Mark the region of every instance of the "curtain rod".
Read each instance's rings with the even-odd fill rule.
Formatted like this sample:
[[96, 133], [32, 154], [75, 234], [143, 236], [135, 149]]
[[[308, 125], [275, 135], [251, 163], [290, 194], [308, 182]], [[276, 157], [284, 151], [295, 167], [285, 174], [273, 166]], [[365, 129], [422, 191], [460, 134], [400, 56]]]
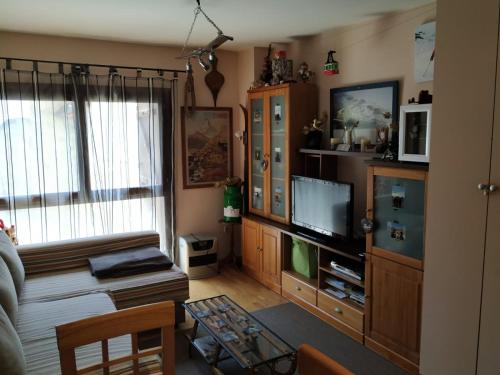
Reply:
[[4, 57], [0, 56], [0, 60], [11, 61], [20, 61], [36, 63], [42, 63], [70, 65], [82, 66], [97, 67], [107, 68], [126, 69], [141, 71], [155, 71], [160, 73], [165, 72], [170, 73], [174, 73], [174, 77], [177, 77], [178, 73], [186, 73], [182, 70], [159, 68], [136, 67], [128, 66], [112, 65], [100, 64], [78, 63], [72, 62], [56, 61], [46, 60], [32, 59], [18, 58]]

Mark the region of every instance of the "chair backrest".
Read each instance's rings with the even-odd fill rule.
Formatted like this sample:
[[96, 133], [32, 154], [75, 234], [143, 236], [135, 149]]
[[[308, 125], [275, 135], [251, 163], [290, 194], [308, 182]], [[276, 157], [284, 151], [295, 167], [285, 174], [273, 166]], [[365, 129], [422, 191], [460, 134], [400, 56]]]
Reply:
[[309, 345], [304, 344], [299, 347], [298, 354], [298, 367], [300, 375], [355, 375], [350, 371], [348, 370], [331, 358]]
[[[109, 367], [128, 362], [133, 362], [132, 374], [139, 375], [139, 358], [161, 354], [161, 373], [165, 375], [174, 375], [175, 363], [174, 329], [175, 317], [174, 301], [168, 301], [130, 308], [61, 325], [56, 327], [57, 338], [59, 350], [61, 370], [61, 375], [79, 375], [102, 369], [104, 374], [109, 374]], [[102, 363], [77, 370], [75, 354], [76, 348], [101, 341], [102, 353]], [[111, 360], [109, 360], [108, 339], [131, 334], [132, 348], [132, 354]], [[139, 352], [138, 341], [138, 333], [161, 328], [161, 346]]]

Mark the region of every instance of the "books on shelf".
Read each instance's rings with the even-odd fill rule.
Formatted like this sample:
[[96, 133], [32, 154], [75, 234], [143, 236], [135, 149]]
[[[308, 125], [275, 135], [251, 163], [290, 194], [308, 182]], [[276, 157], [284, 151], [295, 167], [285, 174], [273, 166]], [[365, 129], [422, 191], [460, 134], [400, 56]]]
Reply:
[[352, 290], [349, 296], [350, 299], [360, 304], [364, 305], [365, 303], [365, 294], [361, 292], [354, 290]]
[[325, 279], [325, 283], [326, 283], [332, 287], [333, 287], [342, 291], [346, 291], [346, 282], [330, 277], [326, 277]]
[[339, 290], [336, 290], [332, 288], [326, 288], [325, 291], [326, 292], [330, 294], [339, 299], [344, 299], [349, 296], [345, 293]]
[[334, 261], [333, 260], [330, 264], [330, 265], [332, 269], [349, 277], [353, 278], [360, 281], [362, 280], [362, 276], [361, 274], [341, 265], [340, 265]]

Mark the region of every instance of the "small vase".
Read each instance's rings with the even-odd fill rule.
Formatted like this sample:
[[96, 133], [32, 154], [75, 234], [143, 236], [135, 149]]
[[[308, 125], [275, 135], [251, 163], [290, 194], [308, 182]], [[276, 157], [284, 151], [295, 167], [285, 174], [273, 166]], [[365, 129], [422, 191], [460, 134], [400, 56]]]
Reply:
[[352, 129], [344, 129], [343, 143], [345, 144], [352, 145]]

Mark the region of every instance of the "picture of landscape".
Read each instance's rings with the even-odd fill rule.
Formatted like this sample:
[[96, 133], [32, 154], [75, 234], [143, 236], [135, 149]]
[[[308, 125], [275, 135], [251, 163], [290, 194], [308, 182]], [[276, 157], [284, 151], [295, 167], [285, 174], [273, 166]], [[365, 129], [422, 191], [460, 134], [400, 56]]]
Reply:
[[415, 79], [417, 83], [429, 81], [433, 81], [434, 71], [435, 43], [436, 33], [436, 22], [434, 21], [419, 26], [416, 30], [415, 35]]
[[182, 107], [182, 133], [184, 188], [195, 188], [212, 186], [217, 182], [221, 181], [232, 174], [231, 161], [232, 108], [216, 108], [198, 107], [195, 111], [188, 114]]
[[334, 94], [333, 101], [333, 114], [336, 128], [343, 128], [342, 120], [347, 121], [352, 120], [359, 121], [359, 129], [367, 129], [379, 127], [388, 126], [391, 122], [393, 106], [393, 91], [392, 87], [382, 87], [380, 88], [374, 88], [351, 91], [339, 92]]

